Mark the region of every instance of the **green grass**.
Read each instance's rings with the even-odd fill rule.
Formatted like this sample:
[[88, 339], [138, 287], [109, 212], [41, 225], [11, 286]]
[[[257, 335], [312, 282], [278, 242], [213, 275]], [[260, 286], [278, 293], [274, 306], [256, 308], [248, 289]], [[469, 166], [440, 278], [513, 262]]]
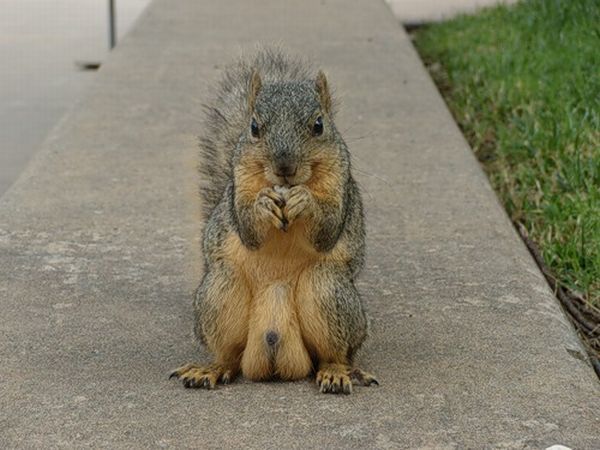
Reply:
[[512, 219], [524, 224], [533, 240], [540, 246], [546, 263], [564, 286], [584, 294], [593, 305], [600, 306], [600, 0], [530, 0], [509, 7], [503, 6], [485, 10], [473, 16], [463, 16], [447, 22], [428, 26], [417, 31], [415, 42], [455, 117], [471, 144]]

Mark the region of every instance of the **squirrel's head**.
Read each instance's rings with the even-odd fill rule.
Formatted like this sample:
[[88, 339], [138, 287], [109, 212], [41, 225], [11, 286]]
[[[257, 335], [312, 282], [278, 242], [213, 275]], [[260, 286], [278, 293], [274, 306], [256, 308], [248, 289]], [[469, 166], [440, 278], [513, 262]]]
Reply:
[[303, 184], [309, 181], [317, 166], [331, 165], [331, 161], [337, 160], [340, 150], [341, 139], [338, 135], [333, 122], [332, 102], [326, 77], [323, 72], [319, 72], [314, 80], [296, 81], [286, 81], [262, 84], [259, 73], [254, 71], [249, 82], [248, 97], [248, 124], [241, 140], [241, 160], [251, 161], [257, 171], [261, 170], [268, 182], [274, 185], [292, 185]]

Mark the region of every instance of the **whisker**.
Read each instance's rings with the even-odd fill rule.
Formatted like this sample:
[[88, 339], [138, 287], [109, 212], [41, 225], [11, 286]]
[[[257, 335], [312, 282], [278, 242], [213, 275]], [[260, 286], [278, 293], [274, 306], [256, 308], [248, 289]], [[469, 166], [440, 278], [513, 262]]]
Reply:
[[357, 167], [354, 167], [354, 170], [362, 174], [363, 175], [371, 177], [376, 179], [384, 183], [389, 187], [393, 189], [395, 186], [387, 180], [384, 178], [375, 174], [370, 173], [361, 169]]

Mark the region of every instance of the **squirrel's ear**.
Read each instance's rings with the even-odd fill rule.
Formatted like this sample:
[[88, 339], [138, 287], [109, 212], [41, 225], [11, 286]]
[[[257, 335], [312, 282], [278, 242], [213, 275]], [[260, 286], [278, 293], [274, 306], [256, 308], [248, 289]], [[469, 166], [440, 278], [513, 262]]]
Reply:
[[250, 79], [248, 93], [248, 101], [249, 111], [253, 112], [257, 96], [262, 86], [262, 82], [257, 70], [253, 69]]
[[331, 106], [332, 100], [329, 92], [328, 83], [325, 75], [323, 71], [319, 71], [317, 75], [316, 82], [316, 88], [320, 98], [320, 102], [325, 112], [330, 113], [331, 111]]

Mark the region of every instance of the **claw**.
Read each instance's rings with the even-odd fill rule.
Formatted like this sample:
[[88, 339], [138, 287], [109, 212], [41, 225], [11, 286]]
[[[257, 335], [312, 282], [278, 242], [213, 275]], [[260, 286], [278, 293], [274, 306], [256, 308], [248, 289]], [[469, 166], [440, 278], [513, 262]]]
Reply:
[[350, 375], [356, 381], [365, 386], [375, 385], [379, 386], [378, 380], [372, 375], [363, 371], [357, 368], [353, 369]]
[[336, 381], [334, 381], [331, 385], [331, 390], [333, 393], [337, 393], [340, 392], [340, 384]]
[[221, 383], [225, 385], [229, 384], [231, 380], [231, 378], [229, 372], [227, 372], [223, 374], [221, 378]]
[[348, 395], [352, 393], [352, 385], [349, 381], [349, 383], [344, 384], [343, 389], [343, 393], [346, 395]]
[[320, 392], [322, 393], [326, 393], [330, 392], [331, 388], [331, 385], [329, 380], [327, 379], [323, 379], [320, 386]]

